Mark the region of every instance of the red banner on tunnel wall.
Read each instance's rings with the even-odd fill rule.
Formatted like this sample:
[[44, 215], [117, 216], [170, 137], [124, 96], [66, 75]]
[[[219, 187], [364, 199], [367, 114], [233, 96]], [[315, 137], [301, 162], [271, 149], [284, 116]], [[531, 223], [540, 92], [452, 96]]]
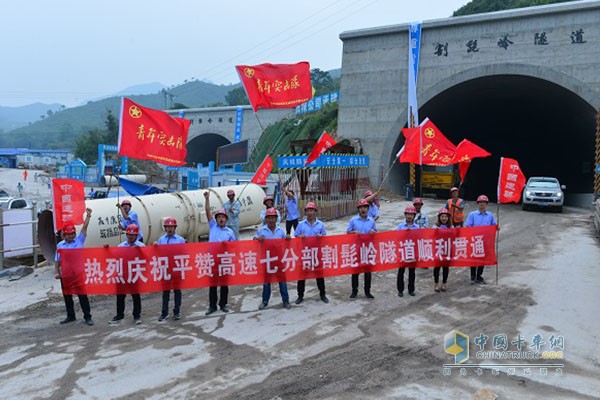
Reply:
[[261, 284], [267, 282], [292, 281], [395, 269], [399, 267], [422, 267], [445, 266], [461, 267], [497, 264], [494, 245], [497, 226], [483, 226], [466, 228], [393, 231], [362, 235], [350, 234], [290, 239], [266, 240], [262, 243], [256, 240], [209, 243], [196, 243], [139, 247], [125, 247], [60, 249], [63, 286], [64, 294], [114, 294], [143, 293], [177, 289], [189, 289], [216, 286]]

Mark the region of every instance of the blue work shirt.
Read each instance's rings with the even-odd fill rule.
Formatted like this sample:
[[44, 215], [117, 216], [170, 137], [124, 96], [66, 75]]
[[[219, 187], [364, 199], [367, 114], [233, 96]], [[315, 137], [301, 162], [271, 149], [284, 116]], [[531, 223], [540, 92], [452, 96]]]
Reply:
[[490, 211], [486, 211], [482, 213], [478, 210], [471, 212], [468, 216], [465, 224], [467, 227], [482, 226], [497, 225], [496, 221], [493, 215]]
[[396, 230], [399, 230], [420, 229], [419, 225], [418, 225], [413, 222], [413, 224], [412, 225], [408, 225], [405, 221], [397, 226]]
[[118, 247], [145, 247], [144, 243], [141, 242], [136, 240], [133, 244], [129, 244], [128, 241], [124, 241], [124, 242], [118, 245]]
[[84, 234], [80, 232], [74, 239], [74, 240], [70, 242], [66, 242], [66, 240], [63, 240], [57, 244], [57, 251], [55, 254], [55, 261], [58, 262], [60, 261], [60, 255], [58, 252], [59, 249], [83, 248], [86, 238]]
[[286, 203], [286, 209], [287, 211], [286, 216], [286, 220], [288, 221], [295, 220], [300, 218], [300, 215], [298, 209], [297, 199], [294, 196], [291, 200], [287, 200]]
[[374, 221], [376, 217], [379, 217], [379, 209], [375, 203], [374, 202], [369, 204], [368, 216], [374, 219]]
[[420, 212], [415, 215], [415, 222], [419, 227], [420, 228], [427, 228], [429, 224], [428, 225], [428, 220], [427, 216], [424, 212]]
[[121, 214], [120, 218], [121, 224], [125, 229], [130, 225], [134, 224], [138, 226], [139, 230], [138, 236], [137, 237], [137, 241], [140, 241], [143, 237], [143, 235], [141, 227], [139, 223], [138, 214], [134, 211], [130, 209], [129, 214], [128, 212], [128, 217], [126, 220]]
[[433, 228], [436, 229], [448, 229], [450, 228], [446, 225], [440, 225], [434, 224]]
[[309, 221], [306, 218], [300, 222], [294, 232], [294, 236], [297, 237], [300, 235], [304, 235], [308, 237], [311, 236], [316, 236], [319, 234], [325, 236], [326, 232], [324, 224], [318, 219], [315, 220], [314, 224], [311, 225]]
[[266, 225], [258, 229], [258, 230], [254, 237], [256, 239], [262, 236], [266, 239], [281, 239], [286, 238], [286, 236], [285, 231], [278, 226], [276, 227], [275, 231], [271, 231]]
[[170, 236], [166, 233], [157, 240], [157, 244], [178, 244], [185, 243], [185, 239], [177, 234], [172, 234], [174, 235]]
[[[266, 226], [266, 218], [265, 220], [266, 214], [266, 209], [263, 209], [260, 214], [260, 218], [263, 224], [263, 226]], [[281, 218], [280, 214], [278, 210], [276, 210], [277, 212], [277, 220], [276, 224], [278, 225], [280, 224]]]
[[377, 231], [375, 221], [369, 216], [363, 220], [358, 214], [349, 221], [349, 225], [347, 229], [347, 233], [354, 231], [356, 231], [360, 234], [364, 234], [368, 233], [372, 230]]
[[225, 226], [222, 229], [214, 219], [209, 220], [209, 242], [217, 242], [232, 241], [236, 240], [233, 230]]
[[239, 219], [241, 207], [241, 204], [239, 200], [234, 200], [233, 203], [228, 200], [223, 205], [223, 209], [227, 212], [228, 218], [226, 226], [231, 227], [235, 226], [239, 228]]

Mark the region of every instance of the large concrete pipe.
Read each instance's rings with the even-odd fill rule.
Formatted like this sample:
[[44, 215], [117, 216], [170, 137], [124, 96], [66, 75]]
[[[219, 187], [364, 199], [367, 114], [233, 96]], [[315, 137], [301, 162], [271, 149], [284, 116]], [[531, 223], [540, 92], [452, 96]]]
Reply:
[[102, 184], [105, 186], [119, 186], [120, 184], [117, 178], [123, 178], [134, 182], [141, 183], [145, 183], [147, 180], [147, 176], [143, 174], [132, 174], [128, 175], [120, 175], [119, 177], [111, 175], [104, 175], [102, 178]]
[[[204, 207], [205, 200], [203, 195], [204, 191], [209, 191], [211, 208], [213, 212], [224, 207], [223, 203], [228, 200], [226, 194], [229, 189], [233, 189], [236, 193], [236, 199], [241, 195], [240, 227], [244, 227], [259, 224], [260, 220], [259, 215], [263, 207], [262, 203], [265, 193], [260, 186], [251, 183], [246, 185], [216, 187], [206, 189], [132, 197], [120, 197], [118, 201], [129, 199], [132, 204], [132, 210], [137, 212], [145, 243], [152, 243], [164, 234], [163, 225], [165, 217], [174, 217], [178, 223], [177, 233], [185, 238], [189, 242], [195, 242], [199, 240], [199, 236], [207, 235], [209, 230]], [[86, 200], [86, 206], [94, 210], [88, 229], [85, 247], [99, 247], [105, 245], [115, 246], [126, 240], [124, 233], [118, 228], [119, 214], [116, 206], [117, 198]], [[56, 246], [52, 221], [52, 212], [46, 210], [40, 216], [38, 235], [38, 241], [45, 257], [53, 259]], [[78, 233], [82, 226], [77, 226]]]

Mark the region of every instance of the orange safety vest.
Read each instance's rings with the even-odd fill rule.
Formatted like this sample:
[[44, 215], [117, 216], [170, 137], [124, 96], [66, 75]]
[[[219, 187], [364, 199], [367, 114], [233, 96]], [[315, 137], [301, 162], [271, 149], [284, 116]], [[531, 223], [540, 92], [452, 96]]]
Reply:
[[451, 198], [453, 199], [448, 199], [446, 208], [449, 210], [453, 224], [459, 223], [463, 223], [464, 221], [464, 208], [461, 210], [451, 206], [453, 205], [451, 204], [464, 203], [463, 199], [457, 198], [458, 199]]

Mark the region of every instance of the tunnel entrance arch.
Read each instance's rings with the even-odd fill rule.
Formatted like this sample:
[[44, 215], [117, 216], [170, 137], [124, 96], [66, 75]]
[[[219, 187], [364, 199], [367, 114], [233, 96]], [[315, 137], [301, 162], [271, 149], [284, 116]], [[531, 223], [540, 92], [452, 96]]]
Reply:
[[227, 139], [221, 135], [208, 133], [199, 135], [189, 141], [186, 145], [187, 150], [186, 163], [193, 166], [200, 164], [207, 166], [210, 161], [216, 161], [216, 156], [218, 147], [232, 143]]
[[[555, 176], [567, 187], [566, 204], [574, 204], [590, 196], [593, 191], [595, 131], [595, 108], [579, 94], [551, 81], [536, 77], [511, 73], [469, 78], [448, 87], [429, 98], [419, 109], [419, 118], [429, 117], [453, 143], [457, 144], [465, 137], [492, 153], [492, 157], [474, 160], [466, 177], [464, 187], [464, 196], [471, 200], [481, 193], [488, 194], [495, 202], [499, 160], [500, 156], [516, 158], [527, 176]], [[390, 186], [400, 193], [408, 179], [408, 164], [395, 165]], [[396, 134], [391, 163], [404, 142], [403, 136]]]

